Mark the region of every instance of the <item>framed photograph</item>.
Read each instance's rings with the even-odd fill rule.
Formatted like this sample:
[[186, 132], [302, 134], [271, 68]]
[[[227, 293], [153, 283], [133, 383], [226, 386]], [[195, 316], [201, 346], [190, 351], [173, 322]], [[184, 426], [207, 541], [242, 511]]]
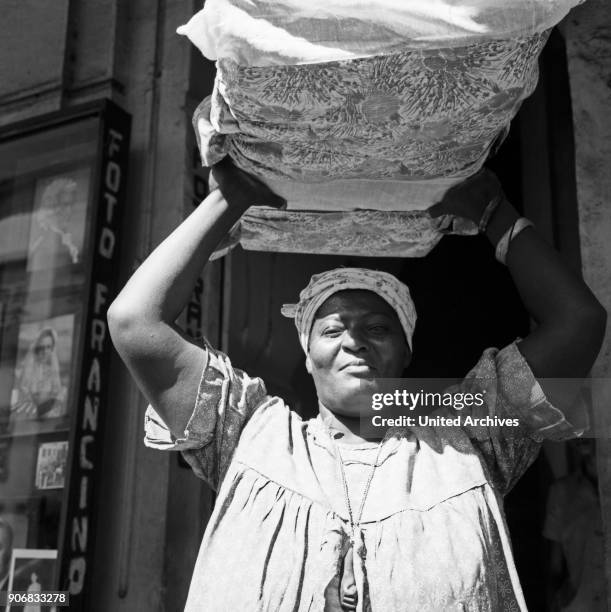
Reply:
[[74, 328], [74, 314], [67, 314], [36, 322], [22, 323], [19, 329], [17, 362], [10, 402], [10, 428], [13, 434], [20, 433], [19, 429], [24, 429], [24, 424], [30, 424], [23, 433], [33, 433], [51, 430], [42, 424], [64, 419], [67, 414], [68, 391], [70, 387], [70, 378]]
[[42, 490], [63, 488], [65, 483], [66, 467], [68, 452], [68, 440], [61, 441], [45, 442], [39, 445], [36, 466], [35, 484], [36, 488]]
[[[57, 550], [39, 549], [13, 548], [9, 577], [8, 591], [17, 591], [35, 593], [54, 590], [53, 580], [57, 555]], [[40, 610], [38, 605], [11, 605], [7, 604], [6, 610], [14, 611], [18, 610], [32, 612]]]
[[27, 271], [34, 272], [80, 263], [82, 259], [85, 239], [91, 168], [83, 167], [36, 180], [34, 191], [34, 203], [32, 211], [29, 241]]

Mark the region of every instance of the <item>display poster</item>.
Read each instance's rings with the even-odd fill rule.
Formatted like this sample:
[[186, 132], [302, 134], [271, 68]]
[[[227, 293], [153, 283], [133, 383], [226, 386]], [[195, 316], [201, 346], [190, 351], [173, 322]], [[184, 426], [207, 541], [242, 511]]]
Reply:
[[39, 432], [52, 430], [43, 423], [64, 418], [67, 412], [67, 398], [70, 385], [70, 374], [74, 328], [74, 314], [67, 314], [40, 321], [22, 323], [19, 329], [17, 362], [10, 404], [10, 414], [11, 430], [15, 433], [25, 422], [36, 423], [35, 429]]

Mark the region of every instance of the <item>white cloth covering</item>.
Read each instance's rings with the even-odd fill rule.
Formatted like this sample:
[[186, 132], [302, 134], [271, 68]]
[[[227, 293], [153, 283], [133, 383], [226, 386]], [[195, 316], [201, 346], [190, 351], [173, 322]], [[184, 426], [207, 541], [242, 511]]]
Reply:
[[285, 65], [343, 60], [395, 52], [406, 47], [417, 48], [436, 48], [468, 45], [478, 41], [528, 35], [544, 31], [556, 25], [579, 0], [307, 0], [207, 0], [204, 7], [186, 24], [178, 29], [178, 33], [186, 35], [209, 60], [230, 59], [243, 66]]

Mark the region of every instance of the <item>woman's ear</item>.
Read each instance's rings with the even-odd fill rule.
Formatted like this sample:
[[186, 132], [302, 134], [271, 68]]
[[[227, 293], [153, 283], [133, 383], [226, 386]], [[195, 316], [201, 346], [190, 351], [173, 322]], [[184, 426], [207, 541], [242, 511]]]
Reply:
[[306, 355], [305, 365], [307, 370], [310, 375], [312, 375], [312, 365], [311, 360], [309, 355], [310, 354]]

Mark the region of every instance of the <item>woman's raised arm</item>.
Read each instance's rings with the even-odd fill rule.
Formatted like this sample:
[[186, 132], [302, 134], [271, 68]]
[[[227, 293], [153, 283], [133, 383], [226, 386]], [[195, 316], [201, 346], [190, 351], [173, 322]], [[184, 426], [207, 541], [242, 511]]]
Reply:
[[[532, 227], [527, 227], [511, 240], [505, 260], [525, 307], [537, 324], [536, 328], [519, 344], [519, 348], [535, 375], [541, 378], [581, 378], [589, 372], [599, 352], [605, 332], [606, 312], [582, 279], [569, 268], [556, 251], [547, 244]], [[478, 224], [488, 203], [496, 197], [501, 196], [500, 203], [492, 215], [485, 231], [488, 238], [494, 246], [520, 216], [504, 196], [497, 178], [490, 171], [484, 171], [447, 192], [442, 202], [431, 209], [431, 215], [452, 214], [468, 218]]]
[[207, 357], [205, 350], [176, 328], [175, 321], [186, 305], [203, 267], [220, 241], [251, 205], [260, 204], [279, 207], [285, 202], [259, 181], [233, 166], [229, 160], [224, 160], [211, 170], [220, 189], [211, 192], [195, 211], [154, 250], [133, 275], [110, 307], [108, 313], [109, 328], [115, 346], [147, 400], [152, 404], [175, 436], [182, 437], [194, 405], [197, 389]]

